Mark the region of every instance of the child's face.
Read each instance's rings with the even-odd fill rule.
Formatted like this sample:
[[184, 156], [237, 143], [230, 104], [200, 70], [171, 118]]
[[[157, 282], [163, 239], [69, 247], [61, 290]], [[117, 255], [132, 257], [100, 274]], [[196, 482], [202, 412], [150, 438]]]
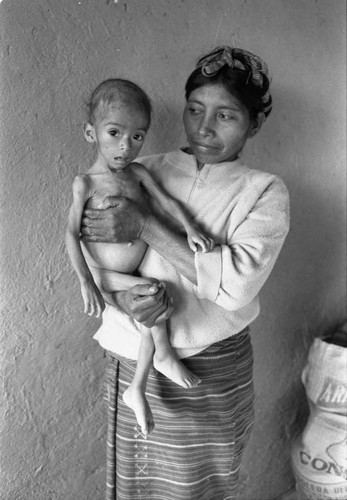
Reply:
[[98, 150], [98, 160], [103, 162], [103, 164], [113, 171], [123, 170], [126, 166], [136, 159], [143, 145], [148, 127], [148, 119], [144, 112], [131, 105], [127, 105], [119, 101], [105, 108], [103, 114], [99, 113], [93, 126], [89, 122], [85, 127], [85, 136], [88, 141], [96, 143]]
[[200, 163], [216, 163], [235, 160], [243, 148], [248, 138], [253, 136], [260, 127], [257, 121], [251, 121], [248, 110], [238, 99], [234, 97], [221, 85], [215, 84], [196, 88], [190, 95], [186, 104], [183, 118], [188, 141], [193, 152]]

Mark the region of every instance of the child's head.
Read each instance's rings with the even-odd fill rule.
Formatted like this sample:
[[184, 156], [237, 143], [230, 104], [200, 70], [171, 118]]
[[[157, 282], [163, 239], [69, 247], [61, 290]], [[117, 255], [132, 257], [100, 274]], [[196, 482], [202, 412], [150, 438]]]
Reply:
[[149, 97], [147, 95], [138, 85], [130, 81], [122, 79], [108, 79], [99, 84], [92, 93], [88, 103], [88, 122], [94, 125], [96, 118], [100, 118], [108, 109], [119, 102], [130, 107], [135, 106], [146, 116], [148, 123], [148, 129], [150, 124], [152, 108]]
[[186, 100], [192, 92], [199, 87], [218, 84], [223, 86], [230, 94], [238, 99], [248, 109], [250, 117], [253, 121], [261, 113], [266, 117], [270, 114], [272, 107], [272, 98], [269, 91], [270, 84], [267, 65], [261, 58], [245, 50], [226, 46], [222, 46], [215, 49], [208, 54], [202, 57], [198, 62], [196, 68], [189, 77], [186, 84], [185, 90]]
[[151, 114], [151, 106], [149, 98], [143, 90], [131, 81], [120, 79], [110, 79], [101, 83], [93, 92], [88, 104], [88, 120], [84, 128], [85, 137], [88, 142], [96, 144], [98, 151], [98, 165], [116, 171], [121, 170], [136, 159], [141, 149], [150, 124]]

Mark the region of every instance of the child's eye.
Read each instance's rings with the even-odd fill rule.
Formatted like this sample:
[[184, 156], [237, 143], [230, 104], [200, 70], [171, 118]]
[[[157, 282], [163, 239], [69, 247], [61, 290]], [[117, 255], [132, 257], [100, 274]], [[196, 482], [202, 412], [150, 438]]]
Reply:
[[109, 131], [109, 135], [114, 136], [115, 136], [115, 137], [120, 135], [119, 131], [115, 129], [113, 129]]
[[145, 138], [146, 137], [142, 134], [135, 134], [133, 137], [135, 141], [138, 141], [143, 142]]

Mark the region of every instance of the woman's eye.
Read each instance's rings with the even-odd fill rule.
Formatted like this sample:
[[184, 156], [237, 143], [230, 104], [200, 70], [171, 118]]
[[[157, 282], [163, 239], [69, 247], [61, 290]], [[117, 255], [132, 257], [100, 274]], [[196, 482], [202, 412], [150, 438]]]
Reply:
[[230, 120], [234, 117], [230, 114], [226, 113], [219, 113], [218, 116], [220, 119], [224, 121]]
[[191, 108], [188, 108], [191, 115], [197, 115], [201, 114], [201, 111], [198, 109], [193, 107], [189, 107]]

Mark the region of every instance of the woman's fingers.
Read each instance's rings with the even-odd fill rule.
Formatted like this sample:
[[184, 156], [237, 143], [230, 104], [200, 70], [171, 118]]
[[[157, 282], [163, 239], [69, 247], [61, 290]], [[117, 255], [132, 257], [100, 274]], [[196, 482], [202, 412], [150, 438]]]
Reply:
[[160, 322], [165, 321], [169, 318], [172, 312], [173, 308], [172, 300], [165, 295], [162, 301], [152, 308], [147, 310], [141, 322], [143, 324], [147, 327], [150, 328], [156, 324]]
[[87, 209], [83, 211], [83, 216], [82, 220], [85, 219], [104, 219], [105, 217], [105, 210], [99, 209]]
[[122, 243], [139, 239], [144, 225], [147, 219], [148, 214], [144, 207], [139, 207], [136, 203], [124, 198], [117, 198], [117, 204], [112, 200], [112, 207], [104, 210], [85, 210], [82, 218], [80, 234], [82, 239], [88, 241], [92, 241], [116, 243]]
[[127, 291], [121, 292], [117, 292], [116, 302], [122, 310], [139, 322], [150, 328], [158, 321], [164, 321], [169, 317], [172, 311], [172, 302], [167, 295], [164, 284], [157, 282], [149, 284], [136, 285]]
[[150, 319], [151, 322], [153, 322], [152, 326], [157, 323], [168, 320], [173, 310], [173, 302], [172, 298], [166, 297], [161, 307], [157, 309]]

